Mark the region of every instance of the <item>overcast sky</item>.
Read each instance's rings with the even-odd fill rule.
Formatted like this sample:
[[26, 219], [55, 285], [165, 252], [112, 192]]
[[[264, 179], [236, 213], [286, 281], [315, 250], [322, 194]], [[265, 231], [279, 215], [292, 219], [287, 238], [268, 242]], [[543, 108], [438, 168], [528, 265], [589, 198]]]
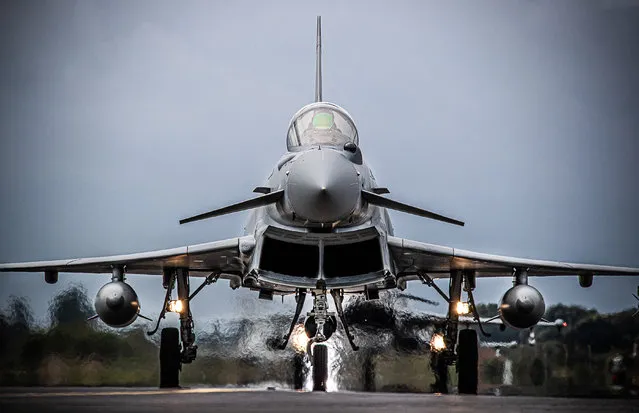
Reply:
[[[60, 1], [3, 1], [0, 8], [0, 262], [9, 262], [108, 255], [165, 248], [234, 237], [241, 233], [245, 215], [236, 214], [179, 227], [177, 219], [253, 196], [252, 189], [262, 183], [285, 148], [286, 129], [293, 112], [313, 100], [315, 15], [323, 15], [324, 98], [348, 109], [358, 125], [362, 150], [380, 182], [395, 198], [465, 220], [464, 228], [391, 212], [397, 236], [483, 252], [534, 258], [639, 267], [639, 2], [626, 0], [586, 1], [332, 2], [268, 2]], [[639, 278], [597, 278], [591, 289], [579, 289], [576, 278], [532, 279], [550, 304], [566, 301], [609, 312], [631, 307]], [[82, 282], [92, 297], [110, 275], [61, 275], [57, 286], [45, 285], [40, 274], [1, 274], [0, 299], [24, 294], [41, 319], [52, 295], [72, 282]], [[284, 304], [258, 301], [255, 293], [231, 290], [224, 284], [207, 288], [193, 305], [197, 317], [213, 317], [291, 308], [291, 298]], [[139, 293], [144, 314], [157, 315], [164, 294], [158, 277], [129, 276]], [[512, 280], [478, 280], [477, 299], [496, 303]], [[413, 294], [436, 298], [428, 288], [409, 283]]]

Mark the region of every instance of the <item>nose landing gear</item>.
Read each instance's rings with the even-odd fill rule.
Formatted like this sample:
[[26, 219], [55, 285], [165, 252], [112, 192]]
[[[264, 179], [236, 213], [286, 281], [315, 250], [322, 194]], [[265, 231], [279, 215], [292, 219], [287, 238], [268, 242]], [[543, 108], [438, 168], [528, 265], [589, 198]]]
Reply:
[[[312, 368], [313, 391], [326, 391], [329, 371], [329, 363], [328, 348], [325, 342], [333, 335], [337, 328], [337, 316], [339, 316], [349, 341], [354, 350], [359, 349], [354, 343], [354, 338], [349, 330], [344, 317], [342, 305], [343, 295], [343, 290], [332, 290], [331, 294], [335, 302], [337, 314], [328, 311], [327, 291], [324, 285], [319, 284], [317, 289], [311, 290], [313, 297], [313, 309], [308, 313], [304, 326], [305, 333], [308, 338], [306, 353], [310, 360]], [[301, 312], [306, 292], [300, 289], [297, 293], [297, 305], [293, 321], [288, 333], [283, 339], [279, 348], [284, 349], [293, 331]], [[300, 360], [296, 357], [295, 362], [294, 384], [296, 389], [300, 389], [300, 378], [302, 367]]]
[[307, 314], [307, 319], [305, 323], [305, 330], [309, 340], [307, 346], [307, 353], [310, 358], [312, 366], [313, 391], [327, 391], [326, 385], [328, 378], [328, 347], [323, 343], [329, 339], [335, 331], [337, 326], [337, 320], [335, 314], [328, 311], [328, 306], [326, 290], [323, 288], [313, 291], [313, 310]]

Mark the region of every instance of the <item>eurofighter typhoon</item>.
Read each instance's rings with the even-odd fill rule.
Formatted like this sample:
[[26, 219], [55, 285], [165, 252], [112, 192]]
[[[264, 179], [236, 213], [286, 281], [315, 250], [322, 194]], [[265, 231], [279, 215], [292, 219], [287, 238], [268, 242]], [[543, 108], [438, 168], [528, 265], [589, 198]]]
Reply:
[[[322, 100], [321, 19], [317, 18], [315, 102], [302, 107], [291, 119], [286, 136], [287, 150], [275, 165], [265, 184], [254, 189], [257, 197], [180, 220], [184, 224], [240, 211], [251, 211], [244, 235], [235, 238], [156, 251], [113, 256], [34, 262], [0, 264], [0, 272], [43, 272], [46, 283], [57, 283], [59, 273], [108, 273], [113, 278], [98, 291], [95, 301], [96, 316], [111, 327], [126, 327], [141, 316], [137, 294], [125, 280], [125, 274], [155, 274], [166, 290], [161, 314], [151, 335], [156, 332], [166, 311], [179, 313], [180, 328], [162, 328], [160, 350], [160, 387], [178, 387], [181, 364], [194, 361], [198, 352], [190, 303], [202, 288], [219, 280], [227, 280], [232, 289], [249, 288], [266, 300], [278, 295], [295, 295], [297, 305], [290, 329], [283, 335], [279, 348], [285, 348], [297, 324], [307, 295], [312, 299], [312, 310], [307, 314], [304, 328], [309, 339], [307, 352], [312, 364], [313, 390], [325, 391], [329, 364], [326, 344], [340, 324], [354, 351], [357, 339], [350, 332], [343, 314], [342, 303], [345, 295], [362, 295], [371, 300], [378, 299], [380, 290], [406, 289], [409, 281], [420, 281], [435, 289], [448, 303], [445, 331], [433, 337], [431, 357], [439, 385], [445, 392], [448, 366], [457, 364], [459, 393], [476, 393], [478, 380], [478, 347], [476, 330], [457, 328], [469, 316], [481, 326], [482, 321], [475, 308], [473, 297], [477, 277], [513, 277], [513, 286], [504, 293], [496, 319], [513, 328], [527, 329], [544, 322], [545, 303], [541, 293], [529, 283], [529, 276], [577, 276], [582, 287], [590, 287], [594, 276], [639, 275], [639, 268], [578, 264], [491, 255], [404, 239], [394, 234], [387, 210], [399, 211], [463, 227], [462, 221], [391, 199], [389, 190], [378, 185], [363, 155], [355, 122], [344, 108]], [[432, 280], [449, 278], [448, 292], [441, 290]], [[190, 280], [201, 277], [201, 285], [192, 291]], [[334, 304], [334, 312], [329, 311], [329, 298]]]

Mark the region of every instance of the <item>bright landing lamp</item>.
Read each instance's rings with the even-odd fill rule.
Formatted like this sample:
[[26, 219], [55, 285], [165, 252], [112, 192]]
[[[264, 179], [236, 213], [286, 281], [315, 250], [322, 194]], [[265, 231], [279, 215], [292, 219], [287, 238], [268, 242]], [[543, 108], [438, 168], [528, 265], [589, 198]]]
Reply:
[[458, 315], [465, 315], [470, 313], [470, 307], [468, 302], [464, 302], [460, 301], [456, 303], [456, 311]]
[[184, 309], [184, 306], [182, 300], [170, 300], [168, 304], [168, 310], [169, 312], [182, 313]]
[[446, 346], [446, 345], [443, 334], [437, 333], [432, 336], [430, 344], [431, 348], [431, 351], [437, 352], [445, 350]]

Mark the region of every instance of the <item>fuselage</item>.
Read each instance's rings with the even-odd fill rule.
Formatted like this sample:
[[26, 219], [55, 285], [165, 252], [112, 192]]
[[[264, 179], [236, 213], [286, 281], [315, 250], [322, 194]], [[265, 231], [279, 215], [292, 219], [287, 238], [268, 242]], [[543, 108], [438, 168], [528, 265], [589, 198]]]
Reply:
[[[324, 284], [328, 287], [361, 290], [368, 287], [386, 288], [387, 279], [394, 273], [385, 238], [393, 233], [387, 210], [367, 203], [361, 197], [362, 190], [376, 191], [376, 181], [361, 152], [355, 127], [349, 115], [336, 105], [320, 102], [303, 107], [294, 117], [289, 128], [289, 149], [276, 164], [264, 185], [272, 191], [285, 190], [281, 202], [252, 210], [244, 231], [255, 238], [255, 248], [248, 263], [247, 273], [256, 288], [282, 289], [311, 288]], [[328, 117], [327, 113], [350, 123], [350, 136], [342, 132], [348, 127], [342, 124], [338, 130]], [[292, 143], [291, 134], [301, 135]], [[324, 116], [318, 122], [317, 116]]]

